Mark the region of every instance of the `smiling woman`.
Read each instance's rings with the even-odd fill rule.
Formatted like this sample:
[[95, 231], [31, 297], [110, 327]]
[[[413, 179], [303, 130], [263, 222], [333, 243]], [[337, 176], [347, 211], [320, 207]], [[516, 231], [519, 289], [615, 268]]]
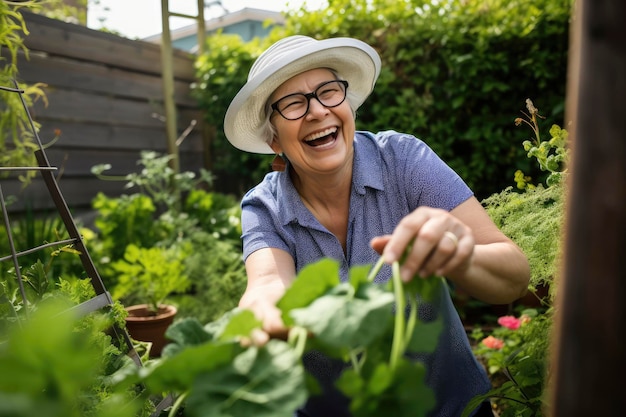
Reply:
[[[376, 51], [367, 44], [352, 38], [315, 39], [303, 36], [292, 36], [279, 41], [266, 50], [252, 66], [246, 83], [232, 101], [225, 116], [224, 129], [228, 140], [239, 149], [255, 153], [275, 153], [286, 158], [285, 171], [271, 173], [244, 196], [242, 203], [243, 255], [249, 281], [239, 306], [252, 310], [263, 323], [264, 330], [273, 337], [283, 337], [290, 331], [275, 303], [292, 288], [297, 275], [307, 266], [326, 258], [337, 260], [342, 281], [351, 281], [350, 267], [375, 264], [381, 255], [386, 264], [376, 277], [376, 282], [384, 283], [392, 279], [391, 265], [403, 259], [395, 277], [410, 282], [434, 275], [444, 276], [473, 296], [485, 302], [506, 304], [520, 297], [526, 289], [529, 277], [528, 262], [520, 249], [497, 228], [463, 180], [423, 142], [411, 135], [390, 130], [376, 133], [355, 130], [355, 113], [372, 91], [381, 69], [381, 61]], [[435, 352], [426, 356], [427, 385], [434, 390], [438, 402], [428, 415], [432, 417], [459, 416], [471, 399], [488, 391], [490, 383], [485, 372], [474, 356], [464, 329], [447, 289], [441, 285], [432, 295], [420, 294], [419, 316], [429, 321], [440, 319], [445, 327]], [[321, 395], [309, 398], [296, 415], [310, 417], [326, 416], [347, 417], [356, 406], [336, 386], [348, 365], [319, 351], [307, 352], [303, 360], [306, 370], [320, 382]], [[490, 404], [486, 401], [471, 412], [473, 416], [492, 416]]]

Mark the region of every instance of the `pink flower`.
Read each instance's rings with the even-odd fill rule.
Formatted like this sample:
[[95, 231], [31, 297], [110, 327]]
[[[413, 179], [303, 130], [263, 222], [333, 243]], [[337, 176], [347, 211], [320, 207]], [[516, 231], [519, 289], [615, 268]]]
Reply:
[[498, 319], [498, 324], [509, 329], [514, 330], [518, 329], [520, 327], [521, 321], [513, 316], [503, 316], [499, 318]]
[[504, 346], [504, 341], [493, 336], [489, 336], [482, 340], [482, 344], [488, 348], [491, 349], [502, 349]]

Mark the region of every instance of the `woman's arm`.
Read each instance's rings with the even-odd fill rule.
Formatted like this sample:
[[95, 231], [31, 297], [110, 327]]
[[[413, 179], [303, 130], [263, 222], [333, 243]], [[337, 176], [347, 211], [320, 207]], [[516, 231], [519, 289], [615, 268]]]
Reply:
[[516, 244], [504, 235], [493, 222], [477, 199], [472, 197], [449, 212], [439, 209], [420, 207], [405, 217], [398, 225], [392, 235], [378, 237], [372, 240], [372, 247], [382, 253], [388, 263], [398, 260], [409, 244], [413, 243], [409, 255], [403, 263], [401, 273], [404, 280], [410, 280], [416, 273], [423, 277], [434, 274], [446, 277], [462, 288], [470, 295], [485, 302], [495, 304], [505, 304], [515, 301], [526, 292], [530, 276], [529, 265], [526, 257]]
[[245, 264], [248, 279], [246, 289], [239, 303], [240, 307], [252, 310], [263, 323], [264, 330], [273, 337], [286, 337], [287, 332], [280, 316], [280, 312], [275, 305], [296, 276], [294, 261], [290, 254], [282, 250], [273, 248], [265, 248], [256, 251], [249, 255]]

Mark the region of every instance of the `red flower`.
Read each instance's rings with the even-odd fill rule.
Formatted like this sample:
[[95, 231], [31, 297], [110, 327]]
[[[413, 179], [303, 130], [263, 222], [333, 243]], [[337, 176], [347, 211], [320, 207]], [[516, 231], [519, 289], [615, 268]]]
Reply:
[[521, 321], [513, 316], [503, 316], [498, 319], [498, 324], [509, 329], [514, 330], [518, 329], [520, 327]]
[[493, 336], [489, 336], [482, 340], [482, 344], [488, 348], [491, 349], [502, 349], [504, 346], [504, 341]]

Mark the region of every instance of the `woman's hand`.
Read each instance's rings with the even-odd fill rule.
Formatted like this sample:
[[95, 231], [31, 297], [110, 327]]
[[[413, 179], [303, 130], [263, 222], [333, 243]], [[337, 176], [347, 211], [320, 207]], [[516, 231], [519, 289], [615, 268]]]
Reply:
[[[370, 245], [382, 255], [388, 264], [403, 259], [400, 271], [403, 281], [410, 281], [416, 274], [422, 277], [433, 275], [446, 276], [463, 274], [469, 266], [474, 252], [475, 241], [472, 230], [452, 214], [444, 210], [427, 207], [419, 207], [401, 220], [392, 234], [373, 238]], [[407, 257], [402, 257], [408, 247]]]
[[250, 309], [262, 323], [262, 330], [267, 334], [268, 338], [276, 338], [286, 340], [288, 336], [288, 328], [286, 328], [281, 317], [281, 313], [274, 303], [264, 298], [258, 298], [245, 308]]
[[239, 303], [239, 307], [251, 310], [262, 323], [263, 331], [271, 338], [278, 338], [286, 340], [288, 336], [288, 330], [283, 323], [280, 310], [276, 307], [276, 303], [284, 293], [285, 289], [295, 277], [295, 266], [292, 258], [287, 252], [272, 248], [263, 248], [249, 255], [246, 261], [246, 268], [248, 279], [248, 285]]
[[[505, 304], [515, 301], [526, 292], [530, 276], [529, 264], [526, 257], [516, 244], [503, 234], [493, 222], [484, 208], [476, 198], [472, 197], [449, 212], [443, 210], [426, 207], [420, 207], [401, 220], [392, 234], [374, 238], [371, 242], [372, 247], [382, 255], [386, 262], [402, 261], [401, 270], [402, 279], [407, 281], [416, 275], [427, 277], [433, 274], [447, 277], [470, 295], [484, 302], [494, 304]], [[402, 256], [408, 248], [406, 259]]]

